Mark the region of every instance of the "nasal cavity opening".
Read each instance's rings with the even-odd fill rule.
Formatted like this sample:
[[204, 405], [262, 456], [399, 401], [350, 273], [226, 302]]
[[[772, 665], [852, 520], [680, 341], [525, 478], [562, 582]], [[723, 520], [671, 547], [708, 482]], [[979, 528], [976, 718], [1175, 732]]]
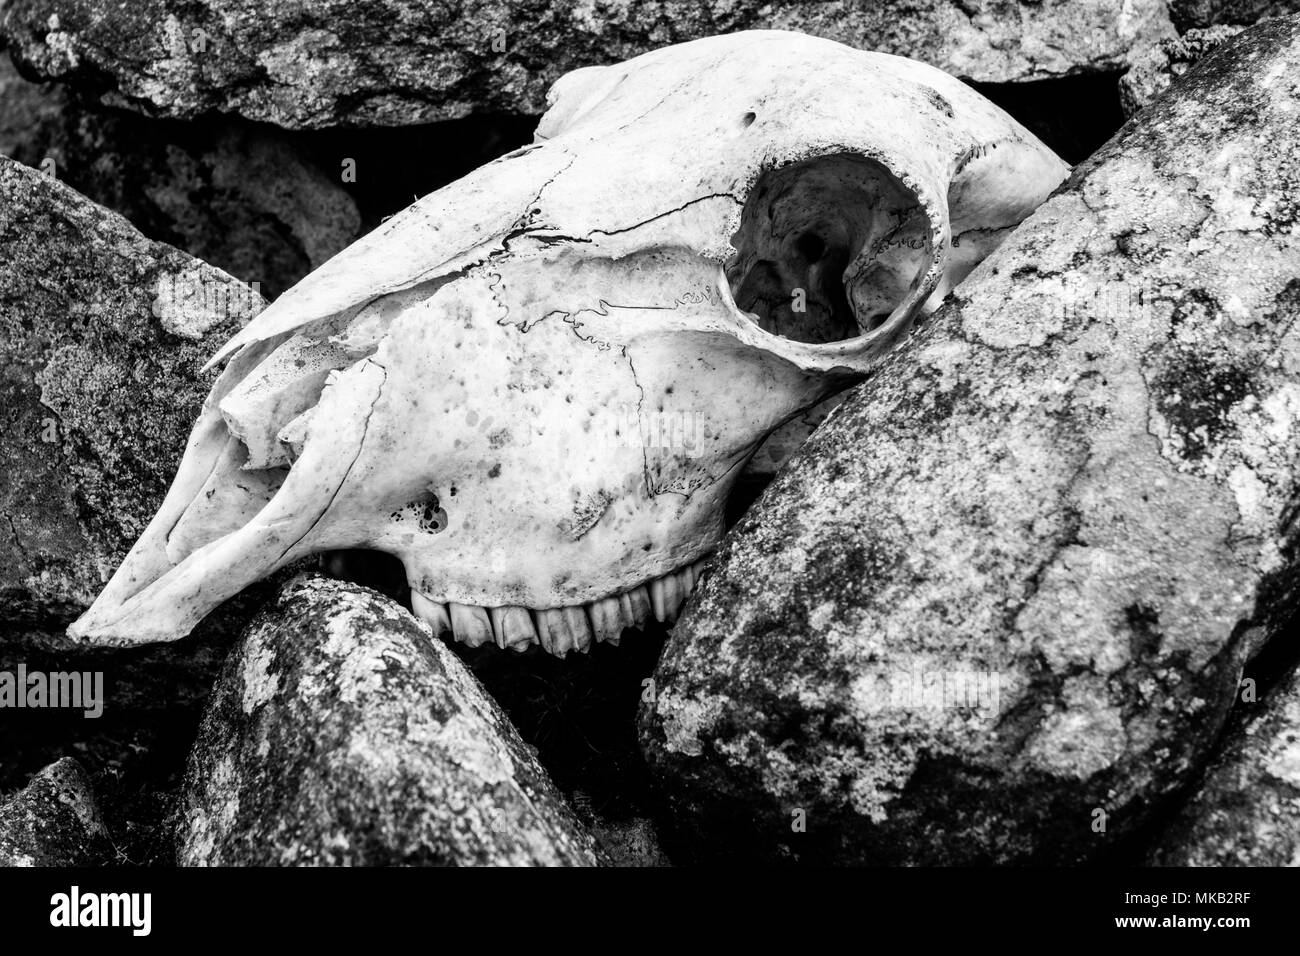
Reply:
[[858, 337], [881, 326], [929, 267], [928, 222], [914, 194], [880, 163], [857, 154], [841, 153], [813, 158], [766, 171], [756, 182], [745, 203], [739, 229], [731, 240], [736, 252], [724, 267], [735, 303], [767, 332], [800, 342], [827, 343]]

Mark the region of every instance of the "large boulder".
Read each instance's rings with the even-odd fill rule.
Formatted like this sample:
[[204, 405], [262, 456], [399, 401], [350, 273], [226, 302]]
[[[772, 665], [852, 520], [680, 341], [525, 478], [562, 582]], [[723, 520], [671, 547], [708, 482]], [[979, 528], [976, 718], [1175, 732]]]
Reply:
[[260, 296], [234, 278], [171, 247], [145, 238], [123, 218], [98, 206], [54, 179], [0, 156], [0, 620], [0, 627], [60, 630], [91, 602], [159, 506], [214, 375], [199, 370], [212, 353], [264, 305]]
[[58, 85], [30, 83], [18, 75], [8, 57], [0, 56], [0, 153], [52, 174], [95, 202], [120, 213], [151, 239], [167, 242], [247, 282], [257, 283], [263, 295], [272, 299], [356, 239], [362, 222], [356, 204], [334, 171], [332, 178], [314, 165], [307, 151], [280, 130], [220, 117], [192, 123], [155, 122], [132, 113], [84, 104]]
[[191, 758], [178, 833], [178, 859], [187, 865], [592, 865], [597, 861], [594, 844], [519, 735], [455, 654], [404, 608], [366, 588], [313, 576], [296, 577], [251, 625], [218, 679]]
[[563, 73], [579, 67], [614, 62], [672, 43], [739, 30], [770, 28], [798, 30], [865, 48], [911, 56], [971, 79], [1000, 82], [1119, 70], [1131, 46], [1172, 34], [1164, 0], [894, 0], [885, 3], [734, 0], [726, 3], [691, 4], [668, 0], [573, 5], [542, 0], [485, 0], [455, 16], [422, 0], [340, 0], [287, 4], [256, 0], [213, 0], [199, 5], [172, 0], [144, 0], [106, 5], [98, 0], [7, 0], [0, 4], [0, 42], [7, 41], [20, 63], [41, 77], [66, 79], [98, 92], [107, 103], [129, 105], [160, 116], [191, 117], [213, 109], [296, 129], [343, 125], [404, 125], [485, 112], [542, 113], [548, 86]]
[[956, 290], [948, 303], [833, 414], [736, 528], [666, 645], [642, 719], [643, 748], [678, 824], [711, 853], [842, 862], [919, 863], [1065, 862], [1096, 858], [1138, 827], [1199, 768], [1225, 720], [1245, 661], [1295, 612], [1297, 471], [1300, 448], [1300, 17], [1261, 23], [1211, 54], [1156, 100], [1074, 175]]
[[1243, 688], [1245, 719], [1234, 726], [1202, 781], [1157, 839], [1149, 861], [1162, 866], [1300, 866], [1300, 670], [1256, 699], [1254, 684]]
[[24, 789], [0, 804], [0, 867], [20, 866], [31, 867], [88, 866], [105, 862], [110, 858], [112, 847], [86, 774], [76, 760], [64, 758], [40, 771]]

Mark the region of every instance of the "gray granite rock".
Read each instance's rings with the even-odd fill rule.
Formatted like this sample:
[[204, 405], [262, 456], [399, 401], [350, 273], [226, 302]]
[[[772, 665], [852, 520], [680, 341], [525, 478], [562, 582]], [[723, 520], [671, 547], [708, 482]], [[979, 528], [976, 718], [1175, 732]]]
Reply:
[[430, 4], [424, 0], [343, 0], [290, 4], [256, 0], [215, 0], [202, 4], [152, 0], [106, 5], [96, 0], [6, 0], [0, 7], [0, 37], [33, 75], [67, 80], [101, 95], [104, 101], [182, 119], [215, 110], [295, 128], [347, 125], [405, 125], [486, 112], [542, 113], [548, 85], [573, 68], [619, 61], [674, 42], [748, 29], [791, 29], [926, 61], [970, 79], [1005, 82], [1120, 69], [1131, 46], [1172, 34], [1164, 0], [890, 0], [883, 3], [732, 0], [707, 4], [652, 0], [613, 3], [495, 0], [467, 5]]
[[1260, 24], [1207, 56], [1084, 165], [954, 292], [950, 301], [831, 416], [734, 530], [666, 645], [642, 719], [642, 747], [678, 825], [710, 855], [836, 862], [946, 864], [1085, 861], [1112, 849], [1194, 776], [1222, 728], [1245, 661], [1295, 613], [1297, 460], [1300, 456], [1300, 125], [1300, 17]]
[[35, 776], [25, 789], [0, 803], [0, 866], [85, 866], [103, 863], [110, 859], [112, 847], [93, 794], [90, 782], [80, 765], [72, 758], [64, 758], [47, 767]]
[[594, 844], [516, 731], [453, 652], [401, 606], [364, 587], [304, 575], [291, 581], [249, 628], [219, 678], [191, 758], [178, 833], [179, 862], [188, 865], [590, 865], [597, 863]]
[[0, 626], [60, 629], [90, 603], [160, 504], [213, 376], [199, 370], [216, 348], [263, 306], [262, 298], [229, 275], [164, 244], [149, 241], [120, 216], [99, 207], [60, 182], [0, 156]]

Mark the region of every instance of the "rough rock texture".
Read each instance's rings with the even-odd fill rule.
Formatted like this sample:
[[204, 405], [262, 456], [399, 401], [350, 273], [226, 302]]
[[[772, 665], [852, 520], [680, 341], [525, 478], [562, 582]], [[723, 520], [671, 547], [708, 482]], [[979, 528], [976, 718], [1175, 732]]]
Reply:
[[1251, 25], [1267, 17], [1281, 16], [1300, 11], [1300, 0], [1170, 0], [1169, 6], [1171, 18], [1179, 32], [1221, 24]]
[[1173, 34], [1163, 0], [893, 0], [884, 3], [729, 0], [712, 4], [687, 4], [671, 0], [631, 0], [619, 3], [484, 0], [470, 5], [432, 4], [424, 0], [326, 0], [318, 3], [272, 4], [264, 0], [217, 0], [202, 4], [149, 0], [106, 6], [98, 0], [5, 0], [0, 5], [0, 41], [7, 41], [18, 60], [40, 77], [68, 79], [100, 91], [105, 101], [179, 118], [217, 109], [295, 129], [345, 124], [403, 125], [490, 111], [541, 113], [547, 87], [562, 74], [578, 67], [615, 62], [667, 44], [746, 29], [793, 29], [858, 46], [922, 59], [963, 77], [989, 81], [1029, 80], [1081, 72], [1119, 70], [1131, 46]]
[[1150, 818], [1150, 811], [1192, 776], [1222, 726], [1245, 659], [1294, 614], [1296, 470], [1300, 425], [1300, 229], [1299, 18], [1263, 23], [1212, 53], [1129, 124], [960, 285], [948, 303], [826, 422], [736, 529], [667, 644], [642, 721], [643, 747], [679, 823], [713, 853], [812, 860], [941, 863], [1080, 860], [1096, 856]]
[[1192, 65], [1212, 50], [1241, 31], [1241, 26], [1222, 25], [1201, 29], [1192, 29], [1180, 37], [1165, 39], [1153, 46], [1135, 53], [1130, 69], [1120, 80], [1120, 97], [1125, 116], [1130, 117], [1166, 88]]
[[1254, 702], [1241, 705], [1255, 711], [1242, 726], [1234, 728], [1194, 794], [1157, 840], [1149, 862], [1164, 866], [1300, 866], [1300, 671]]
[[0, 804], [0, 866], [87, 866], [105, 861], [111, 851], [108, 835], [93, 796], [90, 781], [77, 761], [65, 757], [38, 773], [25, 789]]
[[272, 299], [352, 241], [361, 229], [357, 205], [338, 181], [313, 165], [303, 151], [276, 129], [221, 118], [200, 123], [157, 122], [117, 110], [84, 106], [55, 85], [30, 83], [19, 77], [7, 57], [0, 56], [0, 152], [37, 169], [52, 161], [55, 176], [92, 200], [122, 214], [151, 239], [168, 242], [250, 283], [257, 282], [262, 293]]
[[192, 757], [184, 794], [178, 857], [183, 864], [328, 865], [590, 865], [596, 862], [594, 845], [512, 726], [447, 646], [400, 606], [362, 587], [305, 575], [293, 580], [249, 629], [219, 678]]
[[0, 156], [0, 628], [63, 626], [91, 601], [159, 505], [213, 376], [198, 371], [206, 359], [264, 304], [258, 295], [225, 273], [162, 244], [149, 241], [121, 217], [100, 208], [56, 180]]

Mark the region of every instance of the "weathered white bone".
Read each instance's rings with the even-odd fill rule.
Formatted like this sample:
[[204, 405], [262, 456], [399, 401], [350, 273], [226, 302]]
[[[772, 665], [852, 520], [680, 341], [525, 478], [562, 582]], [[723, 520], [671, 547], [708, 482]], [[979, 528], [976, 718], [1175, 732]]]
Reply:
[[93, 641], [122, 644], [180, 638], [221, 601], [286, 563], [329, 548], [372, 548], [404, 561], [417, 613], [470, 643], [582, 651], [652, 617], [672, 621], [695, 580], [691, 566], [712, 552], [722, 533], [723, 504], [744, 464], [773, 429], [856, 380], [1062, 180], [1068, 168], [1021, 126], [959, 81], [919, 63], [791, 33], [753, 32], [695, 41], [611, 66], [578, 70], [557, 82], [534, 142], [418, 202], [308, 276], [254, 320], [213, 359], [231, 361], [206, 404], [165, 504], [104, 591], [69, 633]]

